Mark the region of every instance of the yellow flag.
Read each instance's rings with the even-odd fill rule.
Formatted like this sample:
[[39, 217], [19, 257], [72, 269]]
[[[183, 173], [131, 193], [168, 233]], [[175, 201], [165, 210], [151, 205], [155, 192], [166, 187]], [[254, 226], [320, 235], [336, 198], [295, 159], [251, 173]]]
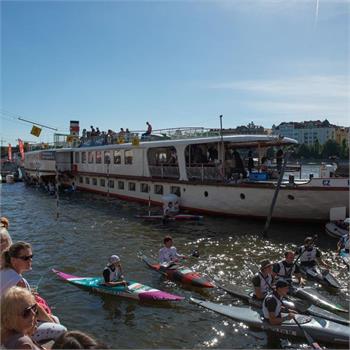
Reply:
[[70, 143], [74, 141], [74, 136], [70, 135], [68, 135], [66, 139], [68, 143]]
[[42, 129], [34, 125], [33, 125], [31, 130], [31, 134], [37, 137], [39, 137]]
[[123, 144], [124, 142], [124, 137], [123, 136], [119, 136], [118, 139], [117, 143], [119, 144]]

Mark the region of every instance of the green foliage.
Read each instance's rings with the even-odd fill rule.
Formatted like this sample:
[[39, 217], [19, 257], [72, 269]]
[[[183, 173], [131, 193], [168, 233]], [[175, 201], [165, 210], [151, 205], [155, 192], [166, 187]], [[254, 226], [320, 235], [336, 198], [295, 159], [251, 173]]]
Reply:
[[327, 141], [323, 146], [322, 153], [321, 153], [323, 158], [327, 158], [335, 156], [339, 158], [341, 154], [341, 150], [340, 145], [333, 140], [327, 140]]
[[296, 149], [295, 156], [301, 159], [328, 159], [331, 157], [336, 157], [342, 159], [349, 159], [349, 148], [348, 143], [344, 139], [341, 145], [340, 145], [333, 140], [328, 140], [324, 145], [320, 145], [318, 141], [317, 141], [312, 145], [303, 144], [299, 145]]

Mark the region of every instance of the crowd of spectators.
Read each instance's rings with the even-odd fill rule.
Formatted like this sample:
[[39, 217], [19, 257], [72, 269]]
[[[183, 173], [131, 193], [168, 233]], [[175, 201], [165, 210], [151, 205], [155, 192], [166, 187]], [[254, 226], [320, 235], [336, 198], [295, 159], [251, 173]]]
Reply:
[[[134, 138], [138, 138], [139, 134], [136, 132], [130, 132], [128, 128], [124, 129], [125, 128], [120, 128], [119, 132], [113, 131], [111, 128], [106, 131], [100, 131], [99, 127], [95, 127], [91, 125], [89, 132], [87, 129], [83, 129], [82, 134], [80, 138], [80, 146], [84, 146], [103, 145], [119, 143], [125, 143], [132, 142]], [[147, 128], [146, 132], [141, 135], [141, 140], [147, 140], [152, 132], [152, 127], [150, 123], [146, 121]]]

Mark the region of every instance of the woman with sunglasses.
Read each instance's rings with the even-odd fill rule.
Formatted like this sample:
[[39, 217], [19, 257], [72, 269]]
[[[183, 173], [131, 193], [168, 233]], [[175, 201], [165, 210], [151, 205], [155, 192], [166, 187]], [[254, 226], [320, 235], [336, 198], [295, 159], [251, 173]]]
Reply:
[[26, 289], [18, 287], [10, 287], [1, 298], [1, 345], [8, 349], [29, 349], [38, 350], [45, 349], [30, 338], [36, 329], [37, 321], [37, 305], [34, 296]]
[[[31, 244], [20, 241], [11, 245], [9, 249], [3, 252], [2, 256], [4, 263], [0, 270], [0, 278], [1, 282], [0, 289], [0, 296], [4, 295], [9, 288], [16, 286], [24, 288], [31, 292], [31, 288], [27, 280], [21, 274], [32, 269], [32, 259], [33, 257]], [[49, 339], [55, 339], [67, 330], [64, 326], [60, 325], [57, 317], [52, 315], [51, 311], [45, 301], [40, 296], [36, 295], [34, 297], [38, 299], [38, 314], [39, 326], [33, 337], [37, 341]]]

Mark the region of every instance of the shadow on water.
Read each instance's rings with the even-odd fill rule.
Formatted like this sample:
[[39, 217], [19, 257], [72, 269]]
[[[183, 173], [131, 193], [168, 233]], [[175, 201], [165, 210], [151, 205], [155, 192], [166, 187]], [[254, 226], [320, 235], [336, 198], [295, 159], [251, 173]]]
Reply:
[[[243, 304], [217, 290], [206, 290], [203, 295], [191, 290], [184, 289], [179, 285], [169, 281], [149, 269], [136, 257], [139, 250], [157, 256], [164, 236], [168, 234], [172, 235], [179, 252], [188, 254], [198, 247], [200, 254], [199, 258], [191, 258], [185, 263], [197, 271], [217, 278], [224, 284], [250, 285], [253, 274], [257, 272], [259, 263], [263, 259], [280, 260], [286, 248], [293, 249], [302, 242], [306, 235], [318, 233], [318, 244], [336, 276], [344, 287], [340, 292], [333, 295], [321, 288], [317, 287], [321, 294], [344, 306], [348, 304], [348, 271], [334, 255], [336, 240], [327, 236], [322, 225], [272, 222], [267, 240], [260, 235], [265, 222], [232, 218], [205, 217], [203, 222], [173, 222], [166, 224], [139, 221], [134, 215], [148, 213], [148, 206], [85, 193], [77, 193], [60, 197], [60, 218], [56, 221], [56, 202], [54, 198], [40, 191], [18, 183], [14, 185], [2, 185], [2, 214], [10, 219], [10, 232], [14, 241], [23, 240], [32, 243], [34, 255], [33, 270], [25, 275], [31, 284], [39, 282], [39, 291], [48, 301], [62, 322], [70, 329], [86, 330], [114, 348], [268, 348], [275, 347], [269, 340], [265, 332], [256, 332], [239, 323], [184, 301], [175, 303], [150, 305], [88, 292], [59, 280], [49, 269], [53, 268], [80, 276], [100, 276], [110, 255], [117, 254], [121, 257], [126, 277], [164, 291], [183, 296], [188, 300], [191, 295], [229, 304]], [[275, 348], [302, 348], [306, 346], [300, 339], [283, 339]], [[152, 212], [159, 212], [159, 208], [152, 208]]]

